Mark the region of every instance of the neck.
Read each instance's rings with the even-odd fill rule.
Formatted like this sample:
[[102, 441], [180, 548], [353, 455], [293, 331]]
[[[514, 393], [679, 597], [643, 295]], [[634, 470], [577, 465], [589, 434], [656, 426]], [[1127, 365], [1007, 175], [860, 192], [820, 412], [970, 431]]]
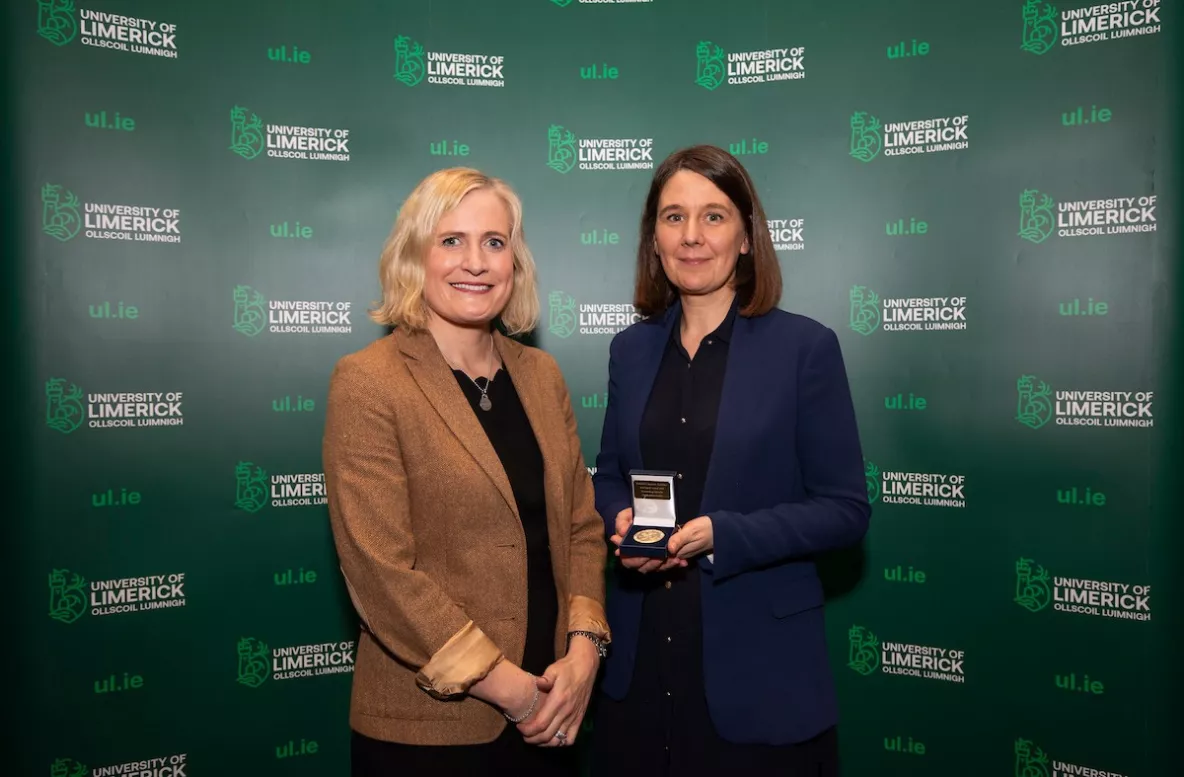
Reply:
[[432, 314], [427, 327], [446, 362], [455, 369], [459, 369], [473, 377], [484, 377], [491, 378], [497, 366], [497, 352], [492, 350], [492, 332], [488, 325], [473, 327], [459, 326]]
[[700, 337], [715, 330], [726, 318], [735, 295], [735, 289], [724, 287], [708, 295], [681, 295], [682, 308], [681, 333]]

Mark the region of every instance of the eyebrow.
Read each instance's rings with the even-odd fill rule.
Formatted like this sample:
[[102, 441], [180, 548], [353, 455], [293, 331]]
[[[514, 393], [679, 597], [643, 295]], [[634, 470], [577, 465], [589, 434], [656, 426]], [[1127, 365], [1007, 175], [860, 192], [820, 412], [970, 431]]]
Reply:
[[[466, 236], [468, 233], [462, 230], [454, 230], [450, 231], [442, 231], [437, 233], [437, 237], [458, 236]], [[508, 239], [507, 234], [497, 230], [489, 230], [481, 234], [482, 237], [488, 237], [493, 236]]]
[[[725, 204], [712, 202], [705, 205], [703, 209], [717, 209], [727, 211], [731, 209]], [[682, 209], [683, 205], [675, 203], [666, 206], [659, 211], [659, 215], [672, 210]]]

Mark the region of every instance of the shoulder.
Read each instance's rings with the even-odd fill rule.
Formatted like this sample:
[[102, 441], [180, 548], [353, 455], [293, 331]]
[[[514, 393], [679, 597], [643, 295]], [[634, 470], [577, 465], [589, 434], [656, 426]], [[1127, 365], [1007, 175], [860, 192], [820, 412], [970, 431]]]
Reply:
[[403, 365], [403, 358], [396, 342], [396, 335], [391, 333], [374, 341], [362, 348], [340, 358], [335, 364], [330, 377], [331, 386], [338, 390], [345, 388], [366, 389], [387, 384], [391, 376], [398, 373]]
[[518, 362], [533, 371], [548, 374], [560, 372], [558, 364], [552, 354], [538, 347], [529, 345], [509, 337], [505, 337], [503, 347], [515, 355]]
[[781, 309], [777, 307], [764, 315], [751, 319], [759, 329], [780, 336], [791, 337], [800, 342], [814, 344], [821, 340], [829, 339], [836, 336], [832, 329], [813, 318]]
[[665, 317], [672, 313], [668, 310], [645, 319], [636, 322], [614, 335], [609, 346], [610, 356], [615, 359], [629, 354], [654, 338], [663, 336]]

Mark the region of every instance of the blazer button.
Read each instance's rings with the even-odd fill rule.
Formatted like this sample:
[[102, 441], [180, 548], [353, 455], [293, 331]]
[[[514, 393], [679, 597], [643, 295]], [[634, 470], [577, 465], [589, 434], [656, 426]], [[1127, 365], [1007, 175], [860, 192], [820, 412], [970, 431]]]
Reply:
[[666, 581], [665, 584], [665, 588], [667, 589], [671, 589], [672, 585], [671, 581]]

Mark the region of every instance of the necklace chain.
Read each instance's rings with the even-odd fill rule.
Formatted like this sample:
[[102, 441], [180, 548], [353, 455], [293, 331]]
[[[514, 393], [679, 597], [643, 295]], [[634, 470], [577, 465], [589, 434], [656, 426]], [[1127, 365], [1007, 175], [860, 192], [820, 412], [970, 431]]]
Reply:
[[[488, 391], [492, 381], [492, 377], [486, 378], [486, 384], [484, 388], [466, 372], [462, 369], [453, 366], [453, 369], [459, 369], [474, 385], [481, 393], [481, 398], [478, 404], [483, 411], [489, 411], [492, 407], [492, 403], [488, 396]], [[490, 337], [489, 370], [492, 374], [494, 364], [493, 355], [493, 336], [491, 332]]]

